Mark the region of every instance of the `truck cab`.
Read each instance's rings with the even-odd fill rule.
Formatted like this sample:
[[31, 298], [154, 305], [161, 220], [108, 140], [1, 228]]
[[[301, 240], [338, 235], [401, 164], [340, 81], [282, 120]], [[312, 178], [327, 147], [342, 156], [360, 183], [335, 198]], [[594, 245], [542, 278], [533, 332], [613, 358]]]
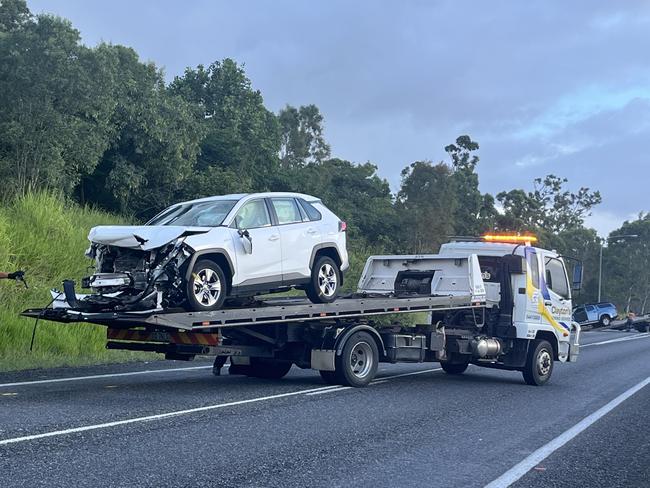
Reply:
[[[517, 269], [510, 273], [510, 286], [512, 297], [512, 325], [516, 331], [516, 338], [533, 339], [545, 338], [553, 347], [556, 360], [567, 361], [571, 351], [577, 356], [578, 344], [570, 348], [570, 337], [572, 329], [572, 298], [566, 265], [563, 258], [555, 252], [532, 246], [530, 241], [518, 242], [484, 241], [480, 242], [452, 242], [441, 245], [440, 256], [477, 254], [489, 300], [501, 303], [506, 297], [501, 292], [504, 256], [520, 256], [522, 265], [521, 270]], [[511, 237], [501, 237], [506, 241]]]

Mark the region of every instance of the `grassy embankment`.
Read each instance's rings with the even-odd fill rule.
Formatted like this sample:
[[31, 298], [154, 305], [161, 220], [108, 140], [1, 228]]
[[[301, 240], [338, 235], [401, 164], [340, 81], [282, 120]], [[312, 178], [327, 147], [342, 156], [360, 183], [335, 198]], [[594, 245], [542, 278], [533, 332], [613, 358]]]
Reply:
[[94, 225], [120, 223], [120, 218], [107, 213], [66, 203], [61, 199], [45, 193], [26, 196], [0, 208], [0, 271], [25, 269], [29, 289], [25, 289], [23, 285], [9, 280], [0, 280], [0, 371], [32, 368], [122, 361], [155, 356], [105, 350], [105, 328], [83, 324], [56, 324], [43, 321], [39, 323], [34, 349], [30, 353], [29, 348], [34, 321], [17, 315], [24, 309], [45, 306], [50, 300], [49, 289], [59, 288], [63, 279], [71, 278], [79, 282], [90, 262], [84, 256], [84, 251], [88, 247], [87, 232]]

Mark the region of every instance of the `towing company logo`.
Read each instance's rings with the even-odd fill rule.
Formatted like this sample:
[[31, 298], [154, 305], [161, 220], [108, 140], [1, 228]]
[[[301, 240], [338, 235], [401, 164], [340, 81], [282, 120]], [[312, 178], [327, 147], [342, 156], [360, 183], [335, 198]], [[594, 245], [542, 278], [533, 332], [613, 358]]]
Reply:
[[551, 308], [551, 312], [554, 316], [558, 316], [561, 318], [565, 318], [570, 316], [571, 314], [571, 310], [567, 307], [560, 307], [553, 305]]

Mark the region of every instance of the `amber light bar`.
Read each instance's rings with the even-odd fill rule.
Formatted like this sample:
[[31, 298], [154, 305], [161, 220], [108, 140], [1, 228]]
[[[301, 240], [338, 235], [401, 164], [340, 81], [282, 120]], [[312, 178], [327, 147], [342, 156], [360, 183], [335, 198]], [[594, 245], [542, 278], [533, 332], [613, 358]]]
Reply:
[[530, 235], [495, 235], [490, 234], [482, 236], [483, 241], [491, 242], [514, 243], [530, 243], [537, 242], [537, 237]]

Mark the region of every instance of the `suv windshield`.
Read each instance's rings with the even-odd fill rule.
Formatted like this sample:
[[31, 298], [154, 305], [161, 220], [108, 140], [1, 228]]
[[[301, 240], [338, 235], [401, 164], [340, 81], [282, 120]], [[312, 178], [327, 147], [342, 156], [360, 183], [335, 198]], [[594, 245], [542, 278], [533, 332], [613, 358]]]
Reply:
[[221, 225], [226, 217], [237, 201], [235, 200], [217, 200], [215, 201], [199, 202], [183, 204], [170, 207], [149, 221], [146, 225], [171, 225], [184, 226], [215, 227]]

